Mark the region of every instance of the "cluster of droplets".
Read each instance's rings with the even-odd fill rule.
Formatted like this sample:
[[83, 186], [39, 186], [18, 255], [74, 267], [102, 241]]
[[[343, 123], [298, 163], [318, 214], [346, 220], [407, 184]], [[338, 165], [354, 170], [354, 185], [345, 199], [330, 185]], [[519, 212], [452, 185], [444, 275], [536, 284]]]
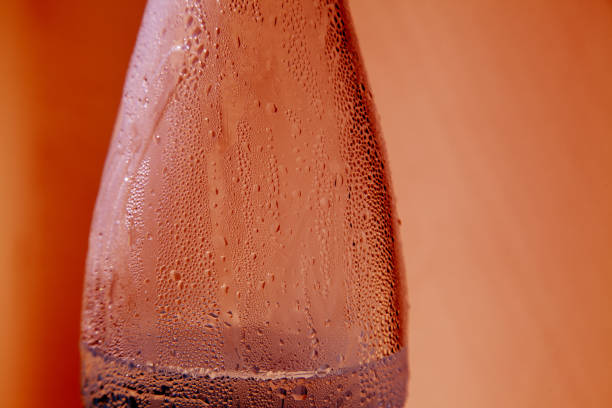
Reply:
[[260, 22], [263, 21], [263, 17], [259, 0], [229, 0], [229, 8], [232, 12], [249, 16], [256, 22]]
[[318, 18], [307, 19], [304, 13], [302, 1], [283, 0], [280, 7], [281, 11], [279, 27], [283, 30], [284, 40], [282, 46], [286, 53], [286, 57], [284, 61], [290, 74], [296, 82], [302, 86], [314, 108], [316, 115], [320, 117], [323, 115], [323, 104], [321, 99], [322, 95], [318, 83], [325, 78], [318, 74], [312, 64], [313, 58], [311, 48], [307, 45], [313, 41], [321, 41], [315, 34], [321, 29], [316, 25], [320, 19], [320, 7], [316, 10]]
[[329, 23], [326, 36], [326, 54], [333, 90], [336, 120], [339, 124], [342, 157], [348, 168], [346, 178], [347, 188], [346, 207], [344, 219], [345, 229], [345, 241], [348, 245], [347, 268], [352, 271], [347, 285], [348, 291], [347, 319], [361, 327], [363, 340], [367, 345], [368, 353], [374, 352], [377, 357], [397, 352], [403, 343], [401, 324], [404, 294], [399, 286], [402, 279], [396, 235], [393, 220], [394, 212], [385, 165], [384, 149], [376, 123], [373, 105], [351, 27], [347, 25], [347, 10], [343, 2], [327, 0], [327, 7]]

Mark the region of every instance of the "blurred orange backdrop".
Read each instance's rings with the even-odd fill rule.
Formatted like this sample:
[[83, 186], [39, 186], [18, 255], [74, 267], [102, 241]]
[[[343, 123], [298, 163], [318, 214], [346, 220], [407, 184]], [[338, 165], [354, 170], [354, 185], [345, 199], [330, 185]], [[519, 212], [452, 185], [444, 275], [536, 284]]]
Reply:
[[[612, 3], [601, 0], [577, 2], [566, 0], [496, 2], [481, 0], [451, 1], [349, 0], [387, 144], [400, 217], [410, 299], [410, 407], [612, 407], [612, 75]], [[90, 219], [107, 148], [120, 98], [123, 81], [145, 1], [5, 0], [0, 7], [0, 116], [3, 127], [0, 136], [0, 318], [0, 405], [8, 407], [78, 407], [79, 403], [78, 332], [82, 277]]]

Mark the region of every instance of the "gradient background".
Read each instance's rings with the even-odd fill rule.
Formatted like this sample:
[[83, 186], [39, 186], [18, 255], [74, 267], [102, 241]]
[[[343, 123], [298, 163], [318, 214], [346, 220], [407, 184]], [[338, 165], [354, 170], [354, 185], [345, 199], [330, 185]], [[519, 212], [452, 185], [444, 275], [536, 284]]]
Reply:
[[[410, 299], [411, 408], [446, 407], [608, 407], [612, 405], [612, 8], [610, 1], [529, 0], [509, 1], [478, 0], [349, 0], [387, 143], [400, 217]], [[0, 331], [0, 407], [79, 407], [78, 333], [82, 278], [90, 219], [107, 148], [120, 99], [123, 80], [144, 6], [144, 0], [1, 0], [0, 13]]]

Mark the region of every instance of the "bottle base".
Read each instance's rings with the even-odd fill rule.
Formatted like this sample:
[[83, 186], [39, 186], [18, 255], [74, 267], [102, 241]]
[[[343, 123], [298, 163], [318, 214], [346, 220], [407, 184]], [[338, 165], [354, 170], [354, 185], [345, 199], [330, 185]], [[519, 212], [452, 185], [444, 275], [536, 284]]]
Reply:
[[406, 398], [408, 369], [405, 350], [371, 363], [356, 368], [318, 372], [248, 374], [184, 371], [152, 366], [143, 366], [113, 358], [97, 350], [82, 346], [82, 396], [85, 407], [149, 407], [153, 408], [180, 407], [198, 408], [203, 407], [276, 407], [281, 408], [304, 407], [402, 407]]

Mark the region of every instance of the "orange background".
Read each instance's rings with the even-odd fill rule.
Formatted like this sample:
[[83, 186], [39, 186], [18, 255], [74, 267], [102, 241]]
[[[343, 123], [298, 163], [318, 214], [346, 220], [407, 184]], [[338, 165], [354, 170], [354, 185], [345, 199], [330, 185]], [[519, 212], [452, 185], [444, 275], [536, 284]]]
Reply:
[[[384, 130], [400, 216], [410, 300], [410, 353], [412, 374], [408, 407], [612, 407], [612, 74], [612, 3], [605, 1], [554, 0], [499, 2], [480, 0], [450, 1], [350, 0], [357, 32]], [[82, 277], [90, 217], [130, 55], [145, 1], [3, 0], [0, 13], [0, 209], [0, 407], [79, 407], [77, 344]]]

